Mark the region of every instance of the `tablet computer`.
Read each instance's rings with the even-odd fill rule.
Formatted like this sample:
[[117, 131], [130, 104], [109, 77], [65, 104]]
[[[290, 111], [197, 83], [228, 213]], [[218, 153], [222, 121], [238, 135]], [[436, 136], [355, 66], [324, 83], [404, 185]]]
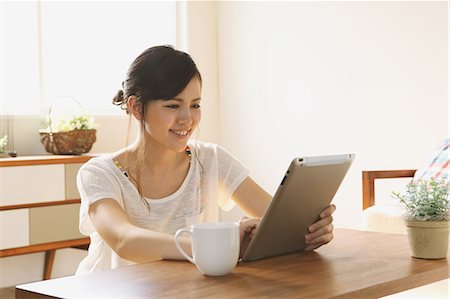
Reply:
[[354, 154], [311, 157], [296, 158], [292, 161], [262, 218], [260, 223], [255, 232], [254, 237], [249, 241], [243, 240], [249, 244], [241, 260], [243, 262], [301, 251], [305, 249], [307, 245], [304, 238], [308, 231], [308, 227], [319, 219], [320, 214], [331, 202], [354, 159]]

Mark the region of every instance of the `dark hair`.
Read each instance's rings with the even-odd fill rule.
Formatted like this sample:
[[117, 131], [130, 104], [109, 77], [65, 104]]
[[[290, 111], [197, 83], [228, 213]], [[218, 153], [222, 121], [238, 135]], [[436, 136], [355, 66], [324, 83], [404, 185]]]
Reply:
[[171, 99], [183, 91], [194, 76], [197, 76], [201, 83], [201, 75], [190, 55], [184, 52], [176, 50], [170, 45], [152, 47], [146, 50], [135, 59], [130, 66], [125, 80], [122, 83], [123, 90], [119, 90], [113, 100], [113, 104], [119, 106], [128, 112], [127, 103], [129, 96], [135, 95], [139, 103], [143, 103], [142, 108], [142, 112], [144, 112], [146, 104], [153, 100], [158, 100]]

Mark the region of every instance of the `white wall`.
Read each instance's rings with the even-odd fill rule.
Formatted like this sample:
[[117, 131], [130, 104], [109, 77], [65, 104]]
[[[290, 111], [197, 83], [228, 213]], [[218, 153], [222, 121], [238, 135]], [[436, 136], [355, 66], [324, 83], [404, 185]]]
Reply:
[[361, 219], [361, 170], [416, 168], [448, 134], [448, 45], [448, 2], [218, 2], [218, 21], [220, 133], [221, 143], [239, 158], [250, 168], [252, 176], [267, 190], [273, 194], [291, 159], [296, 156], [355, 152], [357, 157], [334, 201], [338, 205], [334, 224], [343, 227], [359, 227]]
[[220, 115], [218, 101], [218, 81], [219, 69], [218, 71], [217, 30], [216, 3], [211, 1], [206, 1], [202, 2], [185, 2], [186, 6], [185, 26], [186, 32], [186, 44], [179, 44], [180, 48], [187, 51], [192, 57], [200, 71], [202, 76], [202, 118], [198, 131], [193, 138], [205, 141], [217, 143], [220, 141], [219, 120]]

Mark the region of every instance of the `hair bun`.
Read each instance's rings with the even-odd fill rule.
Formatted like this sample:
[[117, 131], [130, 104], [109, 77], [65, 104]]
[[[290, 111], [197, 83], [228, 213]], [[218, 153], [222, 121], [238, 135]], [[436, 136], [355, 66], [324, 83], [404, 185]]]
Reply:
[[128, 114], [127, 104], [127, 100], [124, 97], [124, 92], [121, 88], [114, 97], [112, 101], [113, 104], [120, 107], [122, 110], [126, 110]]

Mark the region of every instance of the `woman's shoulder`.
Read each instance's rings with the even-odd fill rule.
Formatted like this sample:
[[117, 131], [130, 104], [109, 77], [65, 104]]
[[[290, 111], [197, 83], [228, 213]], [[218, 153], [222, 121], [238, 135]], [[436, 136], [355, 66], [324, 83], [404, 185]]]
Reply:
[[92, 158], [80, 167], [80, 171], [87, 171], [85, 170], [93, 171], [97, 170], [98, 171], [106, 171], [110, 170], [112, 165], [113, 165], [112, 155], [110, 154], [102, 154], [102, 155]]
[[188, 144], [190, 148], [192, 148], [198, 150], [214, 150], [216, 149], [218, 145], [214, 143], [206, 142], [195, 140], [191, 140]]
[[190, 141], [188, 144], [191, 149], [192, 151], [193, 149], [194, 154], [199, 156], [201, 158], [210, 158], [217, 155], [218, 149], [221, 147], [217, 144], [208, 142], [199, 141], [193, 140], [195, 141]]
[[220, 145], [213, 143], [204, 142], [200, 141], [193, 141], [189, 143], [191, 150], [193, 149], [195, 155], [198, 155], [199, 158], [203, 160], [207, 159], [217, 159], [221, 160], [225, 159], [229, 161], [230, 157], [234, 157], [230, 152]]

